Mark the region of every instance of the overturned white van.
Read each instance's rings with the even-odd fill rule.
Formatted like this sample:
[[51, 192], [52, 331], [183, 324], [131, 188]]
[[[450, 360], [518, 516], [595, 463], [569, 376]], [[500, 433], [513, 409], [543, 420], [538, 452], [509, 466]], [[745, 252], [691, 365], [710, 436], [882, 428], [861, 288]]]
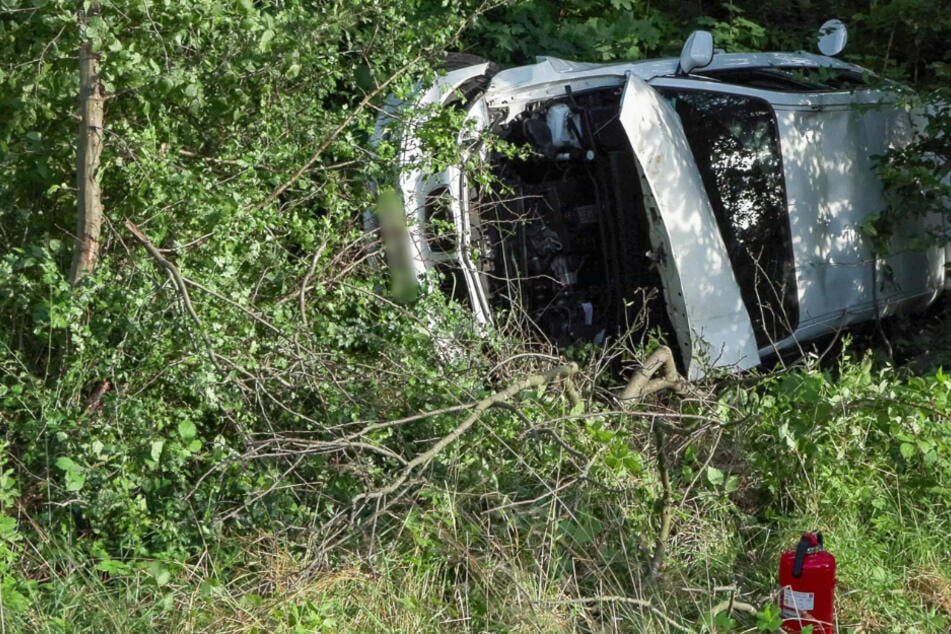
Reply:
[[[930, 304], [945, 286], [945, 249], [934, 247], [922, 253], [899, 245], [886, 258], [875, 257], [860, 228], [867, 217], [884, 207], [873, 157], [911, 141], [916, 130], [915, 114], [902, 107], [898, 88], [873, 79], [868, 71], [825, 55], [802, 53], [726, 53], [714, 51], [711, 35], [697, 31], [687, 42], [680, 58], [603, 65], [542, 58], [535, 64], [497, 72], [491, 63], [478, 63], [445, 74], [414, 105], [454, 103], [473, 123], [459, 138], [468, 143], [475, 128], [532, 150], [520, 159], [482, 152], [498, 185], [478, 188], [460, 166], [435, 173], [405, 168], [398, 184], [408, 225], [404, 238], [414, 274], [422, 278], [438, 270], [446, 293], [470, 306], [479, 322], [488, 323], [499, 309], [517, 307], [539, 332], [556, 343], [600, 342], [651, 326], [663, 327], [673, 339], [684, 372], [694, 378], [710, 367], [745, 369], [758, 365], [762, 358], [858, 322]], [[834, 25], [819, 42], [825, 53], [836, 54], [845, 38], [841, 25]], [[404, 165], [413, 164], [421, 151], [410, 127], [401, 138]], [[942, 222], [937, 218], [912, 221], [918, 225]], [[909, 236], [930, 227], [908, 226]]]

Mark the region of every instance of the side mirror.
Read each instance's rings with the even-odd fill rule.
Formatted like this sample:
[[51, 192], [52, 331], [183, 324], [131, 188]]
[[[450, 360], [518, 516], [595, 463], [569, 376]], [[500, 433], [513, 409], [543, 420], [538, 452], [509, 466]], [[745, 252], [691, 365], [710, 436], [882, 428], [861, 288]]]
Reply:
[[705, 67], [711, 63], [714, 54], [713, 37], [711, 33], [707, 31], [694, 31], [688, 38], [683, 47], [679, 60], [678, 75], [687, 75], [696, 69]]
[[837, 19], [832, 19], [825, 22], [819, 29], [818, 44], [818, 49], [822, 54], [830, 57], [838, 54], [845, 48], [847, 41], [847, 29], [844, 23]]

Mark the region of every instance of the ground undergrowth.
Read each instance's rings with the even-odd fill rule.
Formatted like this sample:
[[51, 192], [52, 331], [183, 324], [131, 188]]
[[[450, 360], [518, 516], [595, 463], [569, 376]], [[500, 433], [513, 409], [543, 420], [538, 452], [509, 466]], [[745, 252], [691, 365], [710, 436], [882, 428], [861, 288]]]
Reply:
[[[951, 471], [950, 378], [937, 367], [918, 374], [846, 344], [835, 359], [811, 359], [740, 377], [723, 377], [695, 387], [688, 395], [660, 394], [634, 406], [620, 406], [613, 396], [617, 379], [601, 375], [603, 357], [593, 356], [575, 372], [552, 375], [486, 409], [474, 425], [400, 481], [401, 470], [437, 438], [451, 435], [485, 397], [564, 361], [534, 349], [508, 358], [455, 359], [452, 368], [489, 377], [481, 385], [474, 377], [456, 403], [417, 396], [417, 410], [442, 410], [441, 423], [409, 445], [391, 444], [404, 467], [379, 465], [377, 482], [340, 500], [339, 513], [318, 512], [308, 499], [349, 480], [347, 467], [310, 482], [284, 470], [281, 483], [298, 485], [297, 510], [266, 481], [247, 491], [239, 506], [248, 516], [284, 515], [295, 520], [258, 521], [256, 530], [232, 516], [182, 519], [178, 532], [200, 531], [202, 538], [172, 554], [139, 556], [110, 547], [103, 526], [68, 531], [43, 528], [5, 473], [5, 501], [13, 510], [4, 526], [3, 630], [7, 631], [410, 632], [742, 632], [777, 631], [776, 574], [779, 553], [792, 547], [801, 531], [819, 529], [838, 560], [837, 614], [840, 632], [945, 632], [951, 622]], [[367, 451], [354, 445], [335, 457], [371, 465]], [[386, 429], [423, 422], [411, 412]], [[286, 464], [296, 453], [285, 443], [278, 461]], [[314, 450], [296, 452], [315, 461], [327, 454]], [[249, 448], [239, 461], [262, 458]], [[69, 468], [61, 470], [70, 489]]]

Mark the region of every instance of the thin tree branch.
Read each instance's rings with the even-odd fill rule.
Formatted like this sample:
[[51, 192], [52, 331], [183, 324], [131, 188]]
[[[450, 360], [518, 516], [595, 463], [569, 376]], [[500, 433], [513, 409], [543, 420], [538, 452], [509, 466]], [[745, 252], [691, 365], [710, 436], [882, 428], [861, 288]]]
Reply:
[[672, 494], [666, 451], [666, 439], [663, 431], [660, 426], [654, 425], [653, 433], [655, 445], [657, 467], [662, 487], [660, 502], [661, 524], [655, 539], [655, 548], [651, 559], [648, 577], [648, 581], [652, 582], [656, 580], [663, 565], [667, 540], [669, 539], [673, 518], [673, 511], [671, 502]]
[[336, 139], [345, 128], [349, 126], [370, 102], [390, 86], [389, 85], [415, 64], [422, 59], [422, 55], [418, 55], [405, 64], [368, 94], [351, 110], [349, 115], [339, 124], [321, 144], [310, 158], [289, 178], [282, 184], [272, 191], [259, 205], [263, 207], [271, 202], [282, 194], [289, 188], [318, 161], [323, 153]]
[[[678, 394], [685, 393], [688, 384], [678, 373], [671, 349], [666, 346], [659, 346], [648, 358], [642, 367], [637, 371], [623, 391], [620, 397], [621, 401], [628, 401], [637, 400], [664, 389], [670, 389]], [[664, 377], [660, 379], [652, 379], [653, 375], [662, 367], [664, 367]]]
[[326, 247], [326, 242], [316, 250], [314, 254], [308, 270], [302, 280], [299, 295], [299, 307], [304, 328], [309, 328], [306, 306], [306, 293], [311, 279], [316, 269], [318, 263]]
[[212, 346], [205, 332], [201, 321], [191, 301], [186, 283], [177, 267], [160, 252], [151, 241], [130, 219], [126, 219], [124, 225], [145, 248], [160, 267], [166, 270], [173, 280], [179, 292], [186, 311], [196, 326], [202, 339], [214, 358]]
[[472, 413], [454, 430], [432, 445], [430, 449], [420, 454], [410, 461], [395, 480], [385, 487], [369, 493], [357, 495], [354, 499], [354, 504], [380, 498], [395, 492], [412, 474], [416, 468], [428, 464], [445, 448], [463, 435], [476, 423], [483, 412], [498, 403], [506, 401], [525, 389], [547, 385], [556, 380], [574, 375], [578, 372], [577, 364], [573, 363], [557, 367], [545, 373], [535, 374], [513, 384], [506, 388], [479, 401], [474, 405]]

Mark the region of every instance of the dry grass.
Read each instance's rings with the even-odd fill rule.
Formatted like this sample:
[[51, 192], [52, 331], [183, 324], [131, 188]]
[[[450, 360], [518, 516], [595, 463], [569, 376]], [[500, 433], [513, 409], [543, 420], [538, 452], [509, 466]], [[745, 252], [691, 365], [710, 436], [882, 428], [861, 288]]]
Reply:
[[951, 580], [934, 567], [916, 569], [908, 578], [905, 585], [905, 591], [918, 596], [925, 605], [938, 611], [951, 618]]

